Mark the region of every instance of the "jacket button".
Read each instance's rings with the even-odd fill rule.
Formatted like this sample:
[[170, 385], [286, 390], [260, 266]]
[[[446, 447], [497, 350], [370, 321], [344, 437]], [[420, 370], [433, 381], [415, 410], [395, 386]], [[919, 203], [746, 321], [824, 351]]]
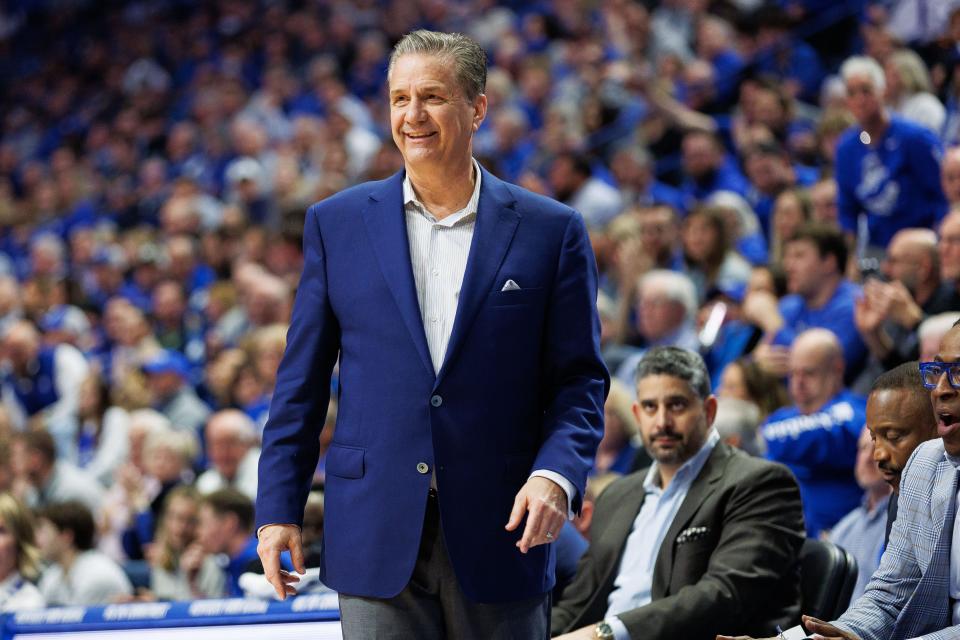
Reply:
[[430, 402], [432, 406], [436, 408], [441, 406], [443, 401], [441, 396], [439, 395], [435, 395], [431, 397]]
[[419, 462], [416, 466], [418, 473], [423, 474], [427, 474], [429, 471], [429, 467], [426, 463], [422, 462]]

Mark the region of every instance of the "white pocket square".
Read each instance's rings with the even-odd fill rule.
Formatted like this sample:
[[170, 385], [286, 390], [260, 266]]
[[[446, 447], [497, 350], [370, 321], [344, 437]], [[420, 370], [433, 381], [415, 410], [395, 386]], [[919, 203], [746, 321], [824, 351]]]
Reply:
[[501, 292], [520, 290], [521, 288], [514, 280], [508, 279], [501, 289]]

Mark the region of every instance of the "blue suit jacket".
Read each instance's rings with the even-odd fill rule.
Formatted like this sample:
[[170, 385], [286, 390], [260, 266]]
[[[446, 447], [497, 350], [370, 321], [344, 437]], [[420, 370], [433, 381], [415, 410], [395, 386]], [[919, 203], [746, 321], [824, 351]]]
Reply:
[[950, 497], [954, 467], [945, 457], [943, 442], [939, 438], [921, 444], [914, 452], [903, 473], [898, 501], [898, 513], [892, 529], [888, 546], [877, 569], [860, 599], [835, 623], [837, 627], [853, 632], [864, 640], [902, 640], [921, 636], [928, 640], [944, 640], [960, 637], [960, 626], [951, 626], [948, 588], [943, 585], [929, 585], [922, 579], [933, 563], [950, 563], [949, 553], [937, 558], [933, 553], [939, 539]]
[[[521, 533], [504, 531], [515, 496], [533, 469], [555, 470], [571, 481], [577, 490], [573, 506], [577, 510], [602, 428], [603, 405], [609, 378], [600, 358], [596, 268], [584, 222], [572, 209], [504, 182], [484, 171], [474, 234], [448, 350], [440, 372], [435, 375], [425, 337], [412, 273], [402, 196], [402, 172], [386, 180], [358, 185], [312, 206], [307, 213], [304, 238], [305, 263], [263, 440], [257, 504], [257, 523], [299, 523], [318, 457], [318, 438], [324, 422], [331, 370], [339, 355], [339, 406], [335, 436], [326, 458], [325, 534], [320, 579], [343, 594], [392, 598], [409, 582], [417, 555], [431, 473], [436, 474], [443, 531], [452, 564], [466, 596], [483, 603], [531, 598], [552, 588], [554, 559], [551, 545], [539, 546], [523, 556], [514, 545]], [[514, 279], [521, 291], [500, 291], [507, 279]], [[428, 473], [417, 470], [420, 462], [430, 465]]]

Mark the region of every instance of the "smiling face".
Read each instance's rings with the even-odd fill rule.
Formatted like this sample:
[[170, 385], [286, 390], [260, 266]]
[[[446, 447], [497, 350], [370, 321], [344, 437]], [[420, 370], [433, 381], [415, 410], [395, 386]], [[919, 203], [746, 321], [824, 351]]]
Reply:
[[685, 380], [671, 375], [660, 374], [646, 376], [638, 382], [636, 402], [633, 407], [645, 448], [661, 466], [676, 469], [698, 452], [704, 443], [716, 413], [717, 399], [711, 395], [705, 400], [700, 399]]
[[442, 172], [452, 167], [468, 163], [472, 152], [472, 137], [485, 117], [487, 104], [486, 97], [482, 94], [471, 100], [465, 94], [455, 75], [454, 65], [446, 58], [431, 55], [407, 54], [397, 59], [389, 75], [390, 116], [393, 138], [404, 159], [407, 168], [419, 172]]
[[[949, 384], [946, 372], [937, 381], [937, 385], [932, 391], [931, 397], [937, 422], [937, 433], [942, 439], [947, 453], [953, 456], [960, 456], [960, 393]], [[953, 327], [941, 340], [940, 349], [934, 359], [941, 362], [960, 362], [960, 327]]]

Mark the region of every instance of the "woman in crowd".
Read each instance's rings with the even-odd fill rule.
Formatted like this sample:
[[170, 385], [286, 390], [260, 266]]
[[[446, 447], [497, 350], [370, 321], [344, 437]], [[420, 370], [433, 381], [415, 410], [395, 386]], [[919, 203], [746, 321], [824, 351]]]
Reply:
[[109, 487], [113, 481], [114, 473], [127, 458], [129, 453], [128, 431], [129, 427], [129, 413], [119, 406], [111, 406], [110, 389], [102, 375], [98, 371], [94, 371], [86, 378], [81, 386], [78, 409], [80, 424], [77, 434], [77, 465], [84, 468], [104, 486]]
[[782, 383], [775, 377], [767, 373], [754, 362], [745, 358], [740, 358], [727, 366], [723, 372], [720, 385], [717, 391], [718, 397], [732, 397], [750, 402], [757, 406], [760, 411], [760, 418], [761, 422], [772, 412], [789, 403], [786, 391]]
[[695, 209], [685, 220], [682, 233], [683, 247], [689, 275], [696, 285], [700, 301], [704, 300], [708, 293], [713, 290], [746, 283], [750, 275], [750, 264], [733, 250], [722, 211], [714, 207]]
[[29, 510], [8, 493], [0, 493], [0, 612], [5, 613], [22, 610], [43, 608], [45, 604], [43, 596], [32, 582], [39, 574], [39, 553], [35, 545], [35, 537], [33, 519]]
[[770, 258], [772, 263], [780, 264], [783, 257], [783, 248], [785, 243], [804, 223], [809, 221], [811, 217], [811, 201], [806, 189], [792, 188], [784, 191], [774, 201]]

